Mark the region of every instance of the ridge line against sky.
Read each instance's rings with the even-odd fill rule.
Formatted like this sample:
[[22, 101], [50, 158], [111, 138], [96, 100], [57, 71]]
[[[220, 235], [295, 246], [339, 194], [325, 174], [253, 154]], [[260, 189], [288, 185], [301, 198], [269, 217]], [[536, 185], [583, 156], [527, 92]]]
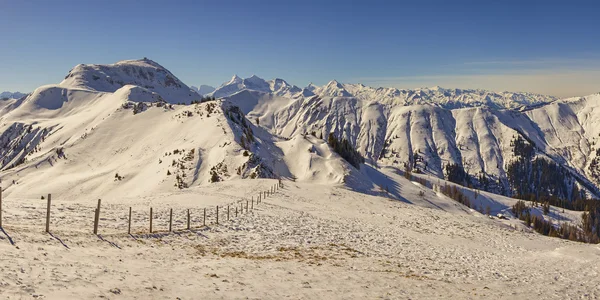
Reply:
[[108, 64], [123, 60], [147, 57], [158, 62], [189, 85], [209, 84], [216, 87], [236, 74], [245, 77], [255, 74], [266, 79], [281, 78], [301, 87], [311, 82], [322, 85], [333, 79], [346, 83], [361, 83], [377, 87], [416, 88], [435, 85], [449, 88], [473, 88], [497, 91], [523, 91], [560, 96], [582, 96], [600, 91], [600, 63], [597, 14], [600, 4], [593, 1], [504, 1], [496, 3], [470, 0], [458, 1], [374, 1], [348, 4], [344, 1], [276, 1], [266, 0], [255, 3], [233, 0], [227, 2], [201, 1], [156, 1], [110, 0], [99, 2], [61, 0], [53, 1], [1, 1], [0, 18], [7, 25], [0, 28], [3, 44], [0, 48], [0, 90], [29, 92], [41, 85], [58, 83], [78, 63]]

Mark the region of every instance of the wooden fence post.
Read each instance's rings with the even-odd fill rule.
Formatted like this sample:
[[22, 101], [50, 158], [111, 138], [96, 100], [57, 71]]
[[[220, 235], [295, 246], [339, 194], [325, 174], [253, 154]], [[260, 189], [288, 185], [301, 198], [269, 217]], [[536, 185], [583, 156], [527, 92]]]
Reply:
[[257, 198], [259, 199], [256, 201], [261, 202], [261, 197], [260, 192]]
[[216, 209], [216, 223], [218, 226], [219, 222], [219, 206], [217, 206]]
[[98, 226], [100, 214], [101, 199], [98, 199], [98, 202], [97, 207], [95, 212], [94, 227], [94, 234], [97, 234], [98, 230]]
[[173, 210], [171, 207], [170, 211], [169, 220], [169, 232], [172, 232], [172, 222]]
[[229, 221], [230, 218], [229, 217], [230, 208], [228, 204], [227, 209], [227, 220]]
[[50, 216], [51, 198], [51, 194], [48, 194], [47, 201], [47, 206], [46, 223], [46, 232], [49, 233], [50, 220]]
[[246, 211], [248, 214], [248, 206], [249, 208], [248, 204], [248, 200], [246, 200]]
[[237, 219], [238, 213], [237, 204], [235, 207], [235, 216]]
[[252, 208], [253, 210], [254, 200], [253, 202], [253, 197], [252, 195], [251, 202]]
[[206, 226], [206, 208], [204, 208], [204, 215], [203, 222], [203, 226]]
[[131, 227], [132, 211], [132, 207], [130, 207], [129, 210], [128, 226], [128, 234], [131, 234]]
[[150, 209], [150, 233], [153, 233], [152, 225], [153, 223], [153, 210], [151, 206]]
[[243, 203], [244, 202], [240, 201], [240, 213], [243, 213], [243, 209], [244, 211], [243, 207]]
[[187, 230], [190, 230], [191, 226], [190, 228], [190, 211], [191, 210], [187, 209]]

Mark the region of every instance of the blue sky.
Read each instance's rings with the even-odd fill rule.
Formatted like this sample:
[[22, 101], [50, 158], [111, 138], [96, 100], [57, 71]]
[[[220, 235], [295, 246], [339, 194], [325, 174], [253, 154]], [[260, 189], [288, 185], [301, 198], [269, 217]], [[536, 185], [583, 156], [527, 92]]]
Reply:
[[254, 74], [267, 79], [278, 77], [300, 86], [310, 83], [324, 84], [333, 79], [343, 82], [361, 82], [369, 85], [408, 88], [437, 85], [449, 87], [541, 92], [560, 96], [583, 95], [600, 91], [600, 4], [590, 1], [366, 1], [237, 1], [127, 1], [26, 1], [0, 0], [0, 90], [30, 91], [41, 85], [60, 82], [72, 67], [80, 63], [112, 63], [120, 60], [147, 57], [160, 63], [189, 85], [219, 85], [235, 74], [246, 78]]

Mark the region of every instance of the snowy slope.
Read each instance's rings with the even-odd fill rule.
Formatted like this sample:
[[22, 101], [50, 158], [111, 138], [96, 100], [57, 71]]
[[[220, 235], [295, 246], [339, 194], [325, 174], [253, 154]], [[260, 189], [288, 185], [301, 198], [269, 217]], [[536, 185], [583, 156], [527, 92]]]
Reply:
[[[241, 110], [233, 100], [220, 100], [190, 105], [173, 105], [164, 101], [176, 102], [172, 95], [185, 95], [190, 88], [182, 84], [148, 87], [144, 77], [154, 77], [156, 85], [175, 76], [154, 62], [145, 59], [137, 61], [126, 61], [111, 65], [79, 65], [73, 69], [64, 81], [58, 85], [42, 86], [24, 99], [6, 101], [0, 109], [0, 176], [6, 194], [24, 197], [37, 197], [50, 191], [65, 199], [74, 199], [84, 194], [90, 197], [127, 197], [146, 196], [158, 192], [168, 192], [230, 180], [245, 178], [275, 178], [280, 176], [327, 184], [341, 184], [345, 182], [362, 182], [361, 190], [371, 193], [375, 187], [370, 181], [330, 150], [322, 140], [311, 140], [299, 136], [294, 142], [274, 136], [244, 115], [244, 105]], [[283, 92], [297, 89], [278, 79], [267, 82], [255, 77], [244, 81], [245, 86]], [[274, 111], [287, 104], [259, 97], [267, 94], [256, 91], [245, 90], [241, 93], [258, 93], [253, 108], [264, 102], [266, 111]], [[136, 84], [126, 84], [118, 89], [117, 77], [128, 78]], [[309, 144], [320, 150], [302, 160], [298, 154], [308, 155]], [[92, 79], [99, 74], [103, 74], [113, 79]], [[271, 96], [286, 100], [285, 96]]]
[[192, 90], [169, 71], [154, 61], [145, 58], [138, 60], [127, 60], [108, 65], [88, 65], [82, 64], [75, 66], [58, 86], [64, 87], [86, 89], [102, 92], [114, 92], [126, 85], [133, 85], [141, 87], [158, 94], [167, 102], [172, 103], [190, 103], [201, 98], [196, 92]]
[[[83, 193], [90, 195], [119, 195], [128, 196], [145, 195], [158, 191], [167, 191], [236, 178], [273, 177], [271, 166], [262, 166], [262, 159], [259, 155], [264, 144], [261, 140], [246, 141], [241, 145], [242, 139], [247, 139], [251, 130], [240, 122], [241, 118], [234, 107], [222, 102], [211, 102], [190, 106], [175, 106], [171, 108], [149, 104], [136, 114], [132, 113], [137, 104], [123, 105], [130, 93], [119, 91], [115, 94], [83, 95], [96, 111], [91, 113], [76, 105], [76, 100], [68, 101], [76, 107], [60, 107], [61, 113], [42, 121], [49, 113], [44, 109], [34, 116], [28, 115], [30, 123], [22, 118], [6, 129], [0, 142], [5, 144], [3, 156], [10, 159], [5, 162], [2, 178], [8, 193], [27, 195], [41, 194], [51, 190], [65, 198], [71, 198]], [[12, 145], [16, 141], [22, 141], [17, 145]]]
[[508, 191], [507, 166], [516, 160], [512, 143], [519, 136], [532, 143], [536, 149], [536, 155], [552, 161], [564, 167], [572, 178], [564, 180], [568, 186], [574, 181], [593, 195], [599, 196], [597, 185], [600, 181], [600, 156], [592, 145], [600, 132], [596, 132], [594, 109], [600, 100], [597, 95], [579, 98], [561, 100], [531, 93], [497, 93], [479, 90], [446, 89], [435, 87], [430, 89], [404, 90], [389, 88], [373, 88], [358, 84], [342, 84], [334, 80], [322, 87], [311, 85], [292, 96], [277, 94], [266, 89], [248, 88], [243, 79], [238, 77], [231, 80], [239, 83], [232, 89], [232, 84], [226, 84], [214, 92], [237, 104], [253, 120], [258, 119], [260, 124], [280, 136], [293, 137], [299, 134], [315, 132], [317, 136], [327, 137], [329, 133], [348, 139], [371, 162], [403, 168], [408, 166], [442, 178], [446, 164], [457, 164], [474, 178], [485, 175], [494, 185], [488, 189], [495, 192]]
[[[208, 205], [225, 205], [237, 200], [245, 200], [272, 186], [276, 180], [237, 180], [222, 182], [184, 194], [176, 193], [131, 199], [103, 198], [98, 236], [91, 233], [95, 199], [83, 196], [72, 202], [53, 197], [51, 234], [44, 233], [45, 201], [4, 196], [5, 222], [0, 235], [0, 250], [3, 259], [0, 268], [1, 295], [5, 298], [35, 298], [52, 299], [95, 298], [194, 299], [200, 296], [212, 299], [260, 298], [349, 299], [409, 298], [414, 299], [592, 299], [600, 297], [599, 264], [600, 250], [598, 246], [541, 236], [508, 221], [493, 220], [476, 213], [458, 213], [423, 207], [354, 192], [336, 186], [284, 181], [284, 188], [246, 212], [226, 218], [225, 210], [221, 209], [219, 226], [215, 224], [215, 206], [210, 207], [207, 227], [203, 226], [202, 209]], [[148, 207], [154, 207], [154, 234], [148, 233]], [[133, 207], [132, 235], [127, 234], [128, 207]], [[192, 230], [186, 230], [186, 209], [191, 209]], [[173, 233], [167, 232], [170, 209], [173, 209]]]

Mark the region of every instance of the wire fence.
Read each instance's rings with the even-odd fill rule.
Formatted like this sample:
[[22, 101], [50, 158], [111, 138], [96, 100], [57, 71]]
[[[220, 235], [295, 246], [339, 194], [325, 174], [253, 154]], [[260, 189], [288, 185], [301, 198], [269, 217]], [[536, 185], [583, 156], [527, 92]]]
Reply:
[[75, 231], [79, 233], [108, 234], [138, 234], [180, 231], [200, 229], [204, 227], [218, 225], [251, 212], [262, 203], [264, 199], [270, 197], [284, 186], [280, 179], [276, 184], [261, 192], [231, 202], [218, 205], [184, 208], [177, 207], [129, 206], [117, 203], [104, 203], [99, 198], [96, 206], [92, 207], [78, 203], [54, 201], [50, 193], [43, 200], [25, 204], [16, 210], [5, 211], [2, 203], [8, 203], [12, 199], [3, 199], [2, 191], [0, 187], [0, 228], [4, 232], [5, 226], [24, 228], [34, 228], [45, 229], [45, 232], [50, 233], [54, 230], [66, 231]]

